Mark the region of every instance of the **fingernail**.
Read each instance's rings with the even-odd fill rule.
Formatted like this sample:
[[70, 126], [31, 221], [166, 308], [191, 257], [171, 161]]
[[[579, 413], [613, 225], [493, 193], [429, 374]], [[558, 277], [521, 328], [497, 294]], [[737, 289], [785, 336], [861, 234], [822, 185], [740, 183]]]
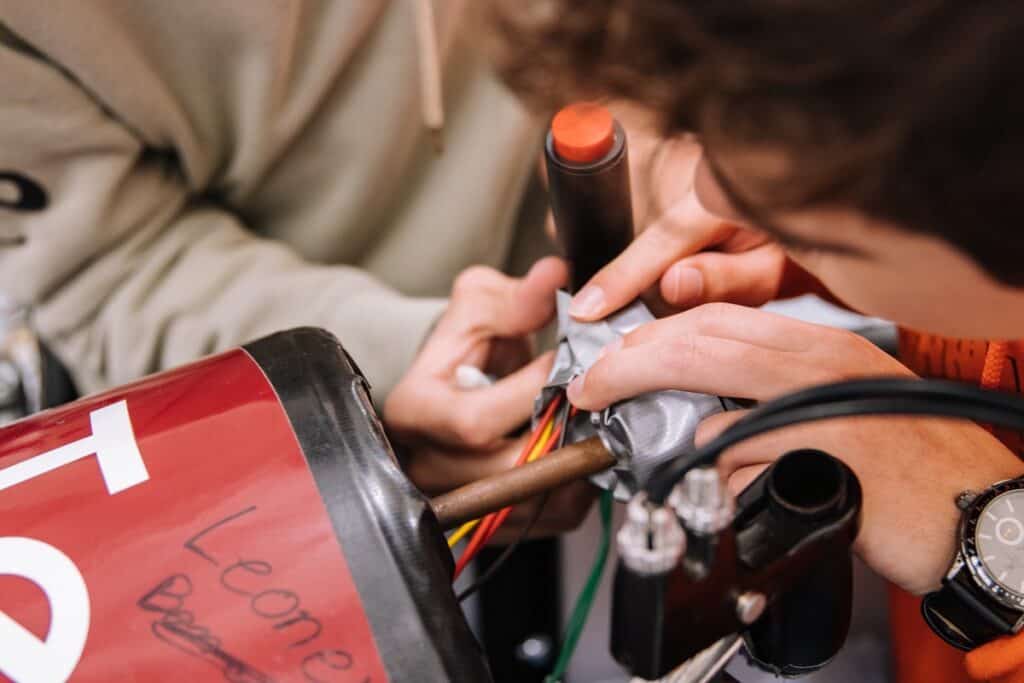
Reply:
[[569, 312], [571, 316], [586, 318], [592, 317], [600, 313], [603, 308], [605, 301], [605, 293], [599, 286], [593, 285], [588, 285], [575, 295], [569, 307]]
[[623, 346], [623, 342], [622, 338], [618, 338], [601, 348], [597, 357], [599, 359], [603, 358], [607, 354], [612, 353], [618, 350]]
[[669, 283], [668, 292], [671, 303], [677, 306], [683, 306], [700, 300], [704, 287], [704, 276], [700, 270], [690, 267], [679, 266], [672, 269], [669, 276]]
[[580, 397], [584, 388], [586, 373], [579, 375], [571, 381], [567, 388], [567, 395], [570, 401], [573, 402]]

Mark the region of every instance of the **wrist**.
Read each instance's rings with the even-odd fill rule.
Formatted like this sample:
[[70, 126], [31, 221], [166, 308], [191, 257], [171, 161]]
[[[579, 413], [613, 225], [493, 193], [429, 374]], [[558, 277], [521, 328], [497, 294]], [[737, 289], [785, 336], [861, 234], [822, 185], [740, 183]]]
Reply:
[[1024, 623], [1024, 495], [1024, 479], [1012, 478], [999, 481], [984, 489], [964, 491], [957, 496], [956, 505], [962, 512], [956, 538], [957, 550], [952, 565], [942, 580], [942, 588], [926, 595], [922, 605], [922, 614], [933, 631], [949, 644], [964, 650], [972, 650], [1005, 636], [1017, 634]]

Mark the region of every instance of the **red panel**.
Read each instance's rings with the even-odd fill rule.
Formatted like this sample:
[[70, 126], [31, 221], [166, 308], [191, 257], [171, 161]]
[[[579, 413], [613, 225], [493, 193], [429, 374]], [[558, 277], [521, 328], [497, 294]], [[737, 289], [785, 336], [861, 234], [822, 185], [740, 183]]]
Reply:
[[119, 681], [234, 681], [382, 682], [388, 680], [347, 564], [287, 417], [260, 369], [243, 351], [235, 351], [20, 422], [0, 431], [0, 680], [21, 683], [66, 679], [92, 683]]

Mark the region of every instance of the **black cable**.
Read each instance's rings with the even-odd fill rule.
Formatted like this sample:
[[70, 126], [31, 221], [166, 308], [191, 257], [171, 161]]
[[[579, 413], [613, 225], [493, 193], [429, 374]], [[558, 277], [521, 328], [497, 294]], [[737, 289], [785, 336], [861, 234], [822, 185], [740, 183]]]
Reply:
[[980, 405], [966, 401], [948, 400], [939, 404], [933, 399], [867, 398], [863, 399], [798, 407], [792, 410], [768, 415], [761, 419], [737, 424], [739, 429], [731, 428], [717, 439], [689, 457], [670, 462], [651, 478], [649, 496], [655, 504], [664, 502], [674, 486], [690, 469], [714, 464], [721, 452], [742, 441], [767, 432], [798, 424], [840, 417], [879, 415], [909, 415], [959, 418], [994, 424], [1024, 431], [1024, 407], [1010, 414], [1003, 408]]
[[840, 417], [875, 415], [912, 415], [961, 418], [1024, 431], [1024, 400], [1018, 396], [950, 382], [909, 379], [882, 379], [878, 380], [857, 380], [818, 387], [791, 394], [766, 404], [732, 426], [717, 438], [688, 457], [676, 459], [661, 466], [649, 480], [648, 493], [652, 503], [661, 504], [687, 472], [695, 467], [712, 465], [724, 450], [742, 441], [767, 432], [796, 424]]
[[738, 423], [762, 418], [767, 415], [801, 406], [862, 398], [932, 398], [939, 401], [954, 397], [975, 400], [981, 403], [1012, 408], [1023, 405], [1017, 396], [998, 391], [993, 391], [957, 382], [942, 380], [931, 380], [925, 381], [915, 378], [900, 377], [886, 378], [879, 378], [852, 380], [818, 386], [788, 394], [760, 406]]
[[456, 600], [461, 603], [481, 588], [496, 575], [498, 571], [527, 537], [537, 523], [550, 496], [550, 492], [545, 492], [536, 508], [517, 538], [508, 546], [501, 553], [473, 583], [456, 595]]

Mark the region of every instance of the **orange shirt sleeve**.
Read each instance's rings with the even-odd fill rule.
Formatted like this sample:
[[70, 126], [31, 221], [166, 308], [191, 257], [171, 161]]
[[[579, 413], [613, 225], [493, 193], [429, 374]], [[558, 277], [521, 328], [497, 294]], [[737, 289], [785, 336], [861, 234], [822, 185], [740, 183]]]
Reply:
[[968, 653], [965, 658], [965, 663], [968, 674], [976, 680], [997, 683], [1024, 683], [1024, 632], [1014, 636], [999, 638]]
[[[1024, 340], [1011, 341], [1005, 346], [1006, 362], [989, 369], [999, 376], [985, 377], [989, 343], [983, 340], [967, 340], [951, 339], [900, 329], [900, 360], [922, 377], [942, 378], [994, 386], [1011, 393], [1024, 394]], [[964, 669], [953, 670], [952, 656], [959, 658], [960, 654], [943, 643], [945, 653], [939, 654], [927, 647], [932, 636], [923, 634], [924, 627], [923, 622], [912, 624], [903, 623], [901, 628], [894, 628], [894, 651], [897, 656], [897, 672], [920, 672], [930, 682], [962, 680]], [[964, 657], [966, 673], [974, 680], [996, 683], [1024, 683], [1024, 633], [1017, 636], [1001, 638], [971, 652]], [[993, 432], [1003, 443], [1024, 457], [1024, 432], [997, 429]], [[901, 610], [893, 609], [893, 615], [912, 614], [908, 604]], [[900, 677], [900, 683], [915, 683], [917, 679]], [[919, 604], [917, 599], [907, 596], [902, 602]], [[899, 600], [892, 600], [893, 608], [900, 607]], [[894, 618], [894, 627], [900, 622]]]

